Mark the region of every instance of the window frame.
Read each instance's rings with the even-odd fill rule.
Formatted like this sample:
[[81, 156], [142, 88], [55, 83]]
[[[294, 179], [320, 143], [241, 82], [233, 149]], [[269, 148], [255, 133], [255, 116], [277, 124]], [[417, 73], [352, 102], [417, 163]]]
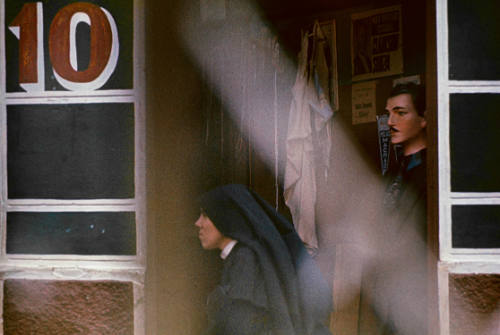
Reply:
[[436, 0], [437, 68], [438, 98], [437, 104], [438, 108], [438, 137], [439, 227], [439, 258], [437, 266], [438, 270], [438, 298], [440, 323], [439, 328], [439, 335], [450, 335], [450, 319], [449, 278], [450, 274], [500, 274], [500, 248], [482, 248], [452, 248], [452, 218], [451, 211], [453, 205], [500, 205], [500, 192], [451, 192], [450, 135], [450, 95], [458, 93], [462, 94], [491, 93], [500, 94], [500, 80], [492, 81], [476, 80], [449, 80], [449, 54], [448, 49], [449, 45], [448, 24], [448, 0]]
[[[0, 226], [1, 236], [0, 259], [0, 296], [2, 300], [0, 310], [3, 314], [3, 281], [7, 279], [104, 281], [108, 280], [131, 282], [133, 286], [134, 314], [134, 335], [145, 335], [145, 303], [146, 239], [146, 154], [145, 61], [145, 33], [144, 0], [132, 0], [133, 13], [133, 50], [132, 55], [133, 89], [100, 90], [79, 92], [65, 91], [47, 91], [36, 93], [22, 92], [6, 93], [6, 62], [5, 13], [6, 1], [0, 1], [0, 19], [4, 27], [0, 31], [0, 104]], [[69, 200], [47, 199], [7, 199], [7, 105], [25, 104], [110, 103], [115, 102], [131, 103], [134, 107], [134, 180], [135, 190], [134, 198], [126, 199], [101, 199]], [[136, 236], [136, 255], [128, 256], [99, 255], [95, 256], [71, 255], [54, 255], [6, 254], [6, 225], [7, 213], [16, 211], [35, 212], [65, 212], [130, 211], [135, 212]]]
[[449, 125], [450, 119], [449, 109], [450, 105], [450, 95], [456, 93], [466, 94], [483, 93], [495, 93], [500, 94], [500, 81], [463, 81], [449, 80], [448, 64], [448, 14], [447, 1], [437, 1], [437, 48], [438, 70], [438, 127], [440, 135], [438, 141], [439, 191], [439, 204], [440, 226], [439, 236], [440, 246], [440, 259], [444, 261], [477, 261], [496, 260], [500, 254], [500, 248], [490, 249], [474, 249], [452, 248], [451, 237], [451, 206], [456, 205], [500, 205], [500, 192], [451, 192], [450, 143], [449, 137], [450, 131]]

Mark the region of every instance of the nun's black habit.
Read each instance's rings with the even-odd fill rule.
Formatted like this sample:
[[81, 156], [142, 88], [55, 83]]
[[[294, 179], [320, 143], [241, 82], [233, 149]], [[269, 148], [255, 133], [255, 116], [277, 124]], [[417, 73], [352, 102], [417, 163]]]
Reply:
[[245, 335], [250, 334], [317, 335], [330, 334], [324, 323], [328, 318], [332, 303], [331, 292], [315, 263], [306, 251], [292, 224], [279, 214], [262, 198], [242, 185], [226, 185], [215, 189], [203, 195], [200, 200], [200, 206], [222, 234], [239, 241], [224, 262], [224, 267], [221, 282], [209, 297], [207, 306], [210, 325], [207, 334], [228, 335]]

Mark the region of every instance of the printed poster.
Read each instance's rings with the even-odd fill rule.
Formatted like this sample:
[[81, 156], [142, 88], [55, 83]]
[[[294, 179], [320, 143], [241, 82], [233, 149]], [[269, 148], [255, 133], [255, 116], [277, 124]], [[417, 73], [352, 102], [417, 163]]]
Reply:
[[403, 73], [402, 38], [401, 5], [398, 5], [355, 14], [351, 15], [351, 50], [352, 72], [352, 80], [357, 81], [399, 74]]
[[374, 122], [376, 121], [376, 81], [369, 81], [371, 82], [356, 83], [352, 85], [352, 123], [355, 124]]

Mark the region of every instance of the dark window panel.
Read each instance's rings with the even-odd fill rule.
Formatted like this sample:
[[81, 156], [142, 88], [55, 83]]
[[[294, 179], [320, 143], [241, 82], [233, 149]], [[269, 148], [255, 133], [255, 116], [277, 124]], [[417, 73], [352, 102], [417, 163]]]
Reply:
[[477, 274], [471, 275], [453, 274], [449, 276], [449, 295], [450, 317], [450, 334], [457, 335], [470, 335], [474, 334], [489, 335], [498, 335], [499, 330], [498, 307], [500, 304], [500, 275], [496, 274]]
[[500, 36], [500, 20], [498, 20], [498, 14], [500, 11], [500, 1], [484, 0], [455, 0], [448, 1], [449, 25], [449, 78], [452, 80], [500, 80], [500, 50], [498, 36]]
[[453, 192], [500, 192], [500, 175], [499, 171], [500, 153], [498, 146], [500, 142], [500, 132], [498, 128], [500, 124], [500, 94], [451, 94], [450, 99], [450, 147], [451, 169], [451, 188]]
[[500, 248], [500, 205], [454, 205], [452, 208], [452, 244], [453, 248]]
[[7, 253], [12, 254], [64, 254], [87, 255], [136, 255], [136, 233], [135, 214], [131, 212], [43, 212], [8, 212], [7, 217]]
[[120, 198], [134, 198], [134, 106], [130, 103], [102, 103], [98, 104], [35, 105], [15, 105], [7, 106], [8, 172], [8, 195], [11, 199], [34, 198], [75, 199]]
[[56, 335], [71, 334], [134, 335], [133, 287], [132, 283], [109, 281], [102, 282], [80, 281], [10, 280], [6, 280], [4, 284], [3, 317], [4, 330], [5, 334], [47, 334]]

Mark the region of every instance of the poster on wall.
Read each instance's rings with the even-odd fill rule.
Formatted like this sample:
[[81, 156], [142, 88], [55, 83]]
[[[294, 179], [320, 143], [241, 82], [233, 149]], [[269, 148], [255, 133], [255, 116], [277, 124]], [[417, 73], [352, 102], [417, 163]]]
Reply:
[[402, 36], [401, 5], [388, 7], [354, 14], [351, 17], [351, 47], [352, 81], [358, 81], [403, 73]]
[[358, 83], [352, 85], [352, 124], [358, 124], [372, 122], [376, 121], [376, 81], [371, 81], [369, 82]]

